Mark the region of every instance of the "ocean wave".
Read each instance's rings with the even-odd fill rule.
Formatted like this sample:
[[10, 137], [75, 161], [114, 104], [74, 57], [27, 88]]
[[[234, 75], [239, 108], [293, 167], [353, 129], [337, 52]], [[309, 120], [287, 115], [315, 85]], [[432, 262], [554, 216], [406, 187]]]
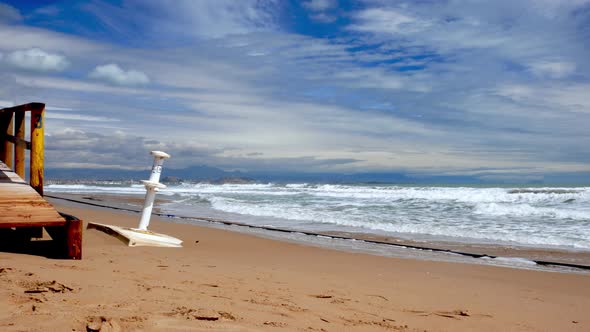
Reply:
[[67, 193], [85, 193], [110, 194], [108, 193], [117, 194], [130, 194], [145, 193], [145, 187], [142, 185], [136, 185], [121, 187], [122, 186], [100, 185], [84, 185], [80, 184], [64, 185], [52, 184], [43, 187], [46, 192]]
[[467, 188], [463, 187], [455, 188], [444, 188], [432, 187], [428, 188], [416, 187], [370, 188], [344, 187], [329, 185], [316, 188], [307, 188], [308, 192], [314, 195], [328, 197], [373, 200], [416, 200], [439, 201], [452, 201], [470, 203], [491, 202], [561, 202], [571, 199], [586, 202], [590, 202], [590, 190], [586, 189], [580, 190], [575, 192], [571, 191], [557, 191], [553, 190], [517, 193], [510, 189], [498, 188]]
[[[279, 185], [271, 183], [261, 184], [225, 184], [221, 185], [198, 183], [200, 184], [185, 184], [170, 186], [162, 192], [170, 192], [188, 194], [232, 194], [280, 196], [285, 195], [307, 195], [319, 197], [349, 199], [386, 201], [405, 200], [448, 201], [471, 203], [544, 203], [550, 202], [561, 203], [566, 201], [590, 203], [590, 188], [499, 188], [447, 187], [413, 187], [391, 186], [361, 186], [326, 184], [322, 185], [302, 184], [291, 184]], [[73, 191], [78, 190], [86, 192], [117, 192], [132, 189], [144, 189], [142, 184], [134, 184], [129, 187], [119, 186], [79, 185], [50, 185], [45, 187], [51, 191]]]
[[532, 216], [539, 217], [547, 217], [561, 219], [590, 220], [590, 211], [585, 211], [547, 207], [542, 207], [532, 206], [528, 204], [512, 204], [512, 205], [497, 203], [487, 203], [485, 204], [478, 204], [474, 210], [474, 214], [480, 214], [492, 216], [530, 217]]
[[340, 211], [334, 211], [305, 208], [295, 203], [287, 204], [252, 204], [233, 199], [214, 197], [209, 199], [214, 209], [226, 212], [263, 217], [271, 217], [280, 219], [319, 223], [377, 231], [382, 231], [403, 234], [409, 234], [439, 236], [454, 238], [474, 239], [515, 243], [530, 245], [538, 245], [561, 246], [584, 249], [590, 249], [590, 244], [587, 240], [590, 236], [588, 227], [579, 227], [575, 225], [562, 225], [558, 228], [549, 229], [538, 224], [521, 224], [517, 223], [503, 224], [485, 224], [470, 222], [466, 220], [457, 221], [441, 220], [433, 216], [428, 217], [423, 215], [416, 218], [406, 215], [391, 216], [374, 214], [370, 215], [358, 208], [352, 208]]
[[532, 189], [527, 188], [523, 189], [513, 189], [508, 191], [509, 194], [524, 194], [528, 193], [535, 194], [573, 194], [582, 192], [582, 190], [569, 189], [549, 188], [538, 188]]
[[[184, 207], [210, 205], [216, 212], [233, 213], [232, 217], [247, 216], [264, 217], [291, 221], [295, 225], [310, 227], [314, 225], [355, 228], [373, 231], [377, 233], [384, 232], [512, 242], [523, 244], [590, 248], [590, 188], [485, 188], [463, 187], [418, 187], [383, 185], [301, 184], [187, 184], [173, 185], [160, 192]], [[133, 194], [145, 194], [143, 185], [46, 185], [47, 192]], [[257, 222], [251, 217], [247, 222]]]

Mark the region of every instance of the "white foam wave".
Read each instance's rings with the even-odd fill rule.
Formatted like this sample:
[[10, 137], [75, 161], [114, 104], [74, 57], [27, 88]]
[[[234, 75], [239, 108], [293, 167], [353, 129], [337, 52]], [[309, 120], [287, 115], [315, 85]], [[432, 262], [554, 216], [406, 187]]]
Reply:
[[[577, 188], [573, 190], [569, 188], [512, 188], [430, 187], [373, 186], [334, 185], [330, 184], [322, 185], [296, 184], [276, 185], [271, 183], [263, 184], [227, 184], [219, 185], [198, 183], [200, 184], [184, 184], [176, 186], [170, 186], [166, 191], [177, 193], [192, 194], [208, 193], [229, 194], [256, 194], [273, 196], [306, 194], [318, 197], [380, 201], [413, 200], [438, 201], [446, 202], [450, 201], [468, 203], [559, 203], [566, 201], [590, 203], [590, 188]], [[45, 188], [56, 191], [78, 190], [103, 192], [108, 191], [119, 192], [120, 188], [112, 186], [70, 185], [50, 185]], [[133, 184], [131, 188], [143, 188], [142, 184]]]
[[409, 200], [416, 199], [432, 201], [452, 201], [470, 203], [493, 202], [526, 202], [530, 203], [541, 202], [561, 202], [572, 199], [581, 201], [590, 202], [590, 191], [586, 188], [582, 189], [578, 192], [571, 192], [561, 193], [553, 191], [549, 191], [542, 193], [522, 192], [524, 193], [510, 193], [511, 189], [501, 188], [467, 188], [463, 187], [453, 188], [425, 187], [364, 187], [327, 185], [314, 188], [306, 188], [307, 191], [316, 195], [321, 196], [339, 198], [367, 199], [376, 200]]
[[503, 203], [487, 203], [483, 204], [478, 204], [474, 210], [474, 214], [480, 214], [492, 216], [530, 217], [532, 216], [541, 217], [548, 217], [562, 219], [590, 220], [590, 211], [584, 211], [568, 209], [548, 207], [544, 207], [532, 206], [528, 204], [515, 204], [511, 205]]
[[[171, 186], [160, 193], [178, 198], [178, 204], [203, 204], [208, 202], [215, 210], [243, 215], [274, 218], [293, 221], [307, 227], [317, 224], [367, 229], [372, 231], [497, 241], [505, 241], [523, 244], [590, 248], [590, 188], [483, 188], [461, 187], [428, 187], [292, 184], [282, 185], [268, 184], [184, 184]], [[50, 185], [45, 188], [49, 192], [134, 194], [146, 193], [141, 184], [127, 185]]]
[[432, 217], [422, 216], [415, 218], [401, 215], [392, 220], [391, 216], [375, 215], [369, 216], [357, 208], [352, 208], [345, 211], [330, 211], [326, 209], [315, 209], [295, 204], [283, 204], [245, 203], [239, 200], [217, 197], [209, 198], [213, 208], [222, 211], [240, 214], [328, 224], [404, 234], [429, 235], [457, 238], [474, 239], [536, 245], [563, 246], [590, 249], [590, 233], [588, 228], [579, 228], [575, 225], [563, 225], [558, 229], [545, 229], [541, 232], [542, 225], [525, 225], [516, 223], [492, 224], [483, 225], [479, 223], [470, 224], [463, 220], [456, 222], [440, 221]]
[[80, 184], [68, 185], [63, 185], [54, 184], [43, 187], [46, 192], [67, 193], [95, 193], [106, 194], [110, 193], [115, 194], [132, 194], [145, 193], [145, 187], [142, 185], [136, 185], [123, 187], [117, 186], [82, 185]]

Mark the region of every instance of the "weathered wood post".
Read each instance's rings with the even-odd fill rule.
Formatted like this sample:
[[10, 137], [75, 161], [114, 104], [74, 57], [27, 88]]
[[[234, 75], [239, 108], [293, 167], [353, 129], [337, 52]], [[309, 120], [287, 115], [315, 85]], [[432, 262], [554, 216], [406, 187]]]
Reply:
[[11, 143], [8, 139], [7, 135], [13, 135], [13, 112], [8, 112], [4, 114], [0, 114], [0, 158], [8, 167], [13, 168], [13, 153]]
[[14, 170], [21, 178], [25, 179], [25, 150], [26, 146], [25, 141], [25, 112], [16, 112], [15, 115], [14, 130], [16, 139], [14, 145], [14, 151], [15, 159]]
[[44, 165], [44, 117], [45, 105], [40, 103], [40, 107], [36, 108], [31, 111], [31, 120], [30, 137], [31, 141], [30, 158], [30, 184], [39, 194], [43, 196]]
[[8, 129], [7, 114], [5, 113], [0, 113], [0, 161], [6, 163], [6, 139], [7, 141], [6, 133]]
[[82, 259], [82, 242], [83, 222], [75, 218], [73, 219], [68, 219], [66, 222], [66, 256], [67, 258], [79, 260]]
[[70, 259], [74, 259], [78, 260], [82, 259], [82, 246], [83, 226], [83, 222], [74, 216], [63, 213], [59, 213], [65, 220], [65, 226], [46, 226], [45, 228], [53, 240], [59, 244], [60, 255]]

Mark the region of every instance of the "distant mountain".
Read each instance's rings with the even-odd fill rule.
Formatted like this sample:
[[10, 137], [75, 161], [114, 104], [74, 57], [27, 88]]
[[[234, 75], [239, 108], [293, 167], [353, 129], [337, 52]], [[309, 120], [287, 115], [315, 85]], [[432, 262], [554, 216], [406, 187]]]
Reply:
[[[214, 183], [241, 183], [264, 182], [296, 183], [300, 182], [319, 183], [397, 183], [401, 184], [420, 183], [483, 183], [479, 178], [465, 176], [442, 176], [414, 177], [402, 173], [386, 172], [344, 174], [334, 173], [306, 173], [284, 172], [244, 172], [234, 171], [230, 172], [214, 167], [201, 165], [181, 169], [165, 168], [162, 174], [162, 180], [170, 182], [187, 181], [208, 181]], [[115, 181], [148, 179], [150, 174], [148, 170], [135, 171], [131, 170], [99, 169], [78, 168], [72, 169], [64, 169], [48, 168], [46, 172], [46, 180], [70, 180], [94, 180]]]
[[[311, 183], [377, 183], [414, 184], [444, 184], [449, 185], [472, 184], [491, 184], [514, 183], [534, 185], [541, 185], [545, 183], [579, 185], [590, 182], [590, 173], [547, 174], [540, 180], [515, 180], [511, 181], [485, 180], [476, 176], [447, 176], [406, 174], [397, 172], [373, 172], [346, 174], [338, 173], [311, 173], [279, 171], [271, 172], [251, 171], [253, 172], [227, 171], [214, 167], [202, 165], [180, 169], [164, 168], [162, 178], [169, 182], [188, 181], [205, 181], [213, 183], [250, 183], [255, 182], [300, 183], [304, 182]], [[134, 171], [130, 170], [102, 169], [89, 169], [85, 168], [67, 169], [48, 168], [45, 172], [47, 181], [56, 180], [62, 181], [79, 180], [93, 181], [98, 180], [111, 180], [115, 181], [148, 179], [150, 174], [149, 170]], [[514, 179], [519, 179], [516, 174]]]

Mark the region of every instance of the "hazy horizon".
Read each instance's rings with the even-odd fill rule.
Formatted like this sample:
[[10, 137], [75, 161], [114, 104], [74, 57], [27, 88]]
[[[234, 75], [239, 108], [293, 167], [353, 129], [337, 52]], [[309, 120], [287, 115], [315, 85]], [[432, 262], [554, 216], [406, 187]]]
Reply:
[[[319, 173], [315, 172], [271, 171], [264, 172], [256, 171], [243, 171], [239, 170], [227, 171], [218, 168], [200, 165], [183, 168], [177, 168], [163, 167], [163, 179], [171, 180], [173, 178], [186, 182], [241, 183], [245, 181], [254, 181], [258, 183], [337, 183], [364, 184], [370, 183], [381, 184], [394, 184], [405, 185], [409, 184], [453, 186], [462, 185], [507, 186], [590, 186], [590, 173], [572, 175], [568, 174], [550, 174], [534, 179], [528, 177], [500, 179], [494, 177], [486, 178], [485, 173], [474, 176], [465, 175], [445, 176], [416, 173], [390, 172], [346, 173], [337, 173], [329, 172]], [[150, 169], [134, 170], [104, 169], [74, 169], [66, 168], [62, 169], [50, 168], [45, 170], [47, 182], [62, 181], [121, 181], [145, 179], [149, 176]]]

